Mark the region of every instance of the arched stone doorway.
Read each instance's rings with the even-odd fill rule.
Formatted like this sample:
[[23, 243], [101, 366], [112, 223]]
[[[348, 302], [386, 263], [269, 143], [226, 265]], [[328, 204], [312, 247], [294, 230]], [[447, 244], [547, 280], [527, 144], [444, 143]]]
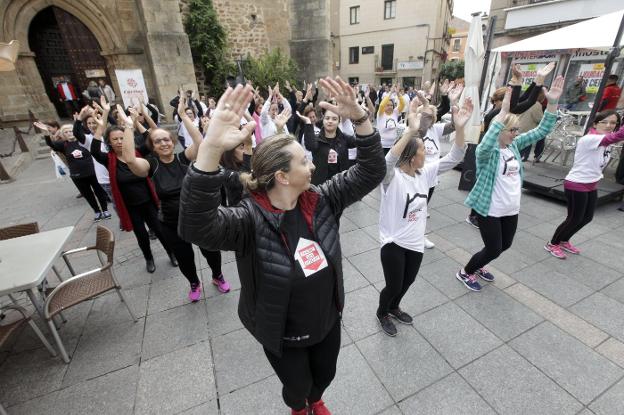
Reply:
[[72, 111], [79, 107], [78, 102], [65, 101], [61, 95], [62, 86], [71, 85], [75, 100], [84, 104], [86, 101], [80, 92], [85, 91], [90, 81], [96, 81], [103, 78], [110, 83], [104, 58], [102, 57], [99, 43], [91, 31], [76, 17], [60, 8], [53, 6], [42, 10], [32, 20], [29, 28], [28, 37], [30, 49], [35, 55], [35, 61], [45, 88], [46, 93], [56, 109], [59, 116], [70, 118]]

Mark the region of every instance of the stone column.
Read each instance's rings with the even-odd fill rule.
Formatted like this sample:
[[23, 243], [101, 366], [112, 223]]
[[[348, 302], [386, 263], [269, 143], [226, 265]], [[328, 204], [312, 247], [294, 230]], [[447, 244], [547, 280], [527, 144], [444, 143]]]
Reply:
[[299, 66], [300, 81], [305, 80], [311, 81], [332, 74], [332, 48], [330, 36], [330, 7], [329, 0], [292, 0], [291, 15], [291, 25], [292, 35], [290, 45], [291, 56]]
[[178, 89], [181, 85], [186, 89], [196, 89], [197, 85], [189, 41], [182, 24], [179, 2], [178, 0], [137, 0], [138, 9], [143, 21], [145, 37], [145, 49], [151, 68], [156, 91], [154, 95], [163, 107], [160, 108], [163, 113], [171, 113], [168, 109], [168, 103], [177, 93]]

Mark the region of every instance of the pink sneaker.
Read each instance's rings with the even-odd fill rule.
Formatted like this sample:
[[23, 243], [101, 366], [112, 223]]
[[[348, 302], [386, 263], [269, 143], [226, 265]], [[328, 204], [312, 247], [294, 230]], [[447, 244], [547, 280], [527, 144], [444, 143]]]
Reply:
[[548, 242], [544, 247], [544, 249], [551, 253], [554, 256], [560, 259], [565, 259], [568, 257], [562, 249], [560, 245], [555, 245]]
[[197, 284], [191, 284], [191, 288], [188, 295], [190, 301], [192, 302], [196, 302], [200, 300], [201, 294], [201, 284], [199, 283]]
[[222, 274], [217, 277], [218, 278], [213, 278], [212, 283], [216, 286], [217, 286], [218, 290], [223, 293], [226, 293], [230, 291], [230, 286], [228, 282], [224, 279], [223, 274]]
[[568, 241], [564, 242], [560, 242], [559, 246], [564, 250], [568, 252], [576, 255], [580, 254], [580, 250], [574, 246]]

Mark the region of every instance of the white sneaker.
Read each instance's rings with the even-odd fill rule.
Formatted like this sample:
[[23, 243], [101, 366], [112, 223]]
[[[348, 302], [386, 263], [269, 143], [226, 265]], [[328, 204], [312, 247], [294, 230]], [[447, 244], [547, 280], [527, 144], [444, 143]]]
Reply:
[[434, 248], [435, 246], [436, 245], [425, 236], [424, 239], [424, 244], [425, 248], [430, 249]]

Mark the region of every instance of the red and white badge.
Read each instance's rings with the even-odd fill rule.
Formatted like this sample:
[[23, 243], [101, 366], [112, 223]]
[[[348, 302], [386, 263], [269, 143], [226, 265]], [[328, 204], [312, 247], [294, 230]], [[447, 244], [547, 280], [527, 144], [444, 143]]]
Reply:
[[300, 237], [294, 257], [296, 261], [300, 264], [306, 278], [311, 275], [327, 267], [328, 265], [327, 260], [323, 251], [317, 242], [305, 239]]
[[73, 157], [77, 159], [82, 158], [83, 158], [83, 152], [81, 150], [77, 149], [71, 153]]
[[328, 163], [332, 164], [336, 164], [338, 155], [336, 151], [332, 149], [330, 149], [328, 155]]

